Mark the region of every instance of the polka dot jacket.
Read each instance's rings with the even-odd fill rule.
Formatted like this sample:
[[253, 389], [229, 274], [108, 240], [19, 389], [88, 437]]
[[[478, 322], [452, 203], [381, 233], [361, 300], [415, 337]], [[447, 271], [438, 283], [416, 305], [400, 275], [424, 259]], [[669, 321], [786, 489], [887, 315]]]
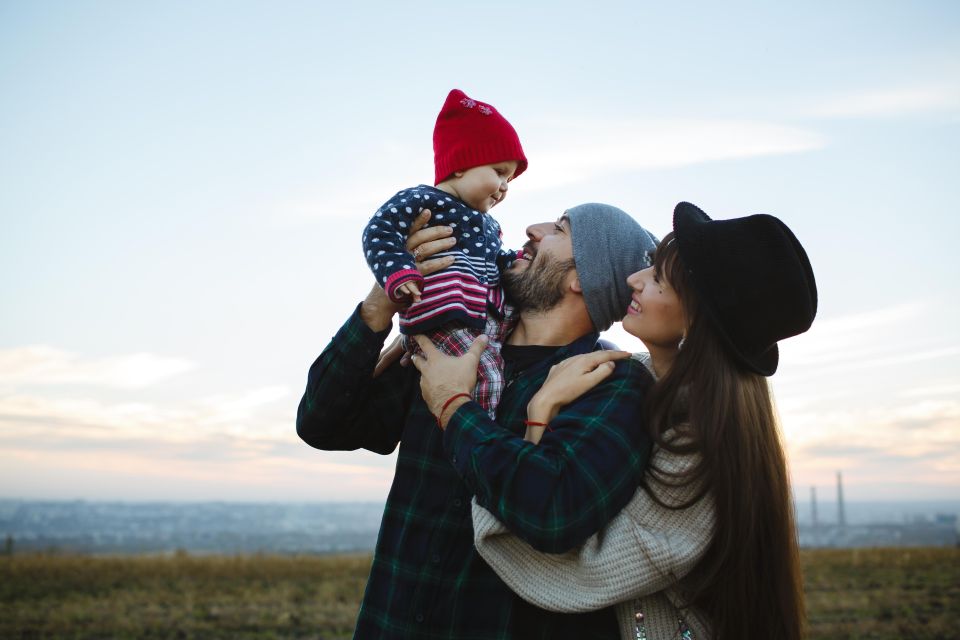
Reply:
[[[378, 209], [363, 231], [362, 242], [366, 259], [376, 279], [393, 301], [403, 300], [397, 289], [404, 283], [416, 282], [421, 290], [422, 300], [400, 312], [400, 332], [407, 335], [422, 334], [452, 322], [482, 331], [485, 325], [488, 309], [502, 316], [503, 300], [499, 273], [510, 266], [516, 257], [516, 251], [503, 251], [500, 226], [492, 216], [475, 210], [458, 198], [431, 186], [421, 185], [400, 191]], [[450, 267], [424, 277], [416, 270], [413, 256], [406, 250], [405, 243], [413, 221], [424, 207], [433, 213], [427, 227], [446, 225], [453, 229], [457, 243], [451, 250], [438, 253], [432, 257], [454, 256], [454, 262]]]

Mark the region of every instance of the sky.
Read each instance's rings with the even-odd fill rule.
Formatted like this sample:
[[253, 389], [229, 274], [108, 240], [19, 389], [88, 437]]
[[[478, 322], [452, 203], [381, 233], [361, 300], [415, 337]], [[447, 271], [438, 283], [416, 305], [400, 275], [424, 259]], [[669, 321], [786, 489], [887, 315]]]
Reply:
[[[817, 275], [820, 313], [809, 333], [781, 342], [781, 366], [772, 381], [796, 493], [829, 492], [842, 469], [847, 501], [938, 500], [960, 497], [960, 64], [960, 4], [951, 1], [754, 3], [540, 2], [85, 2], [0, 1], [0, 497], [30, 499], [292, 501], [385, 500], [396, 456], [311, 450], [295, 434], [295, 415], [309, 366], [373, 283], [361, 253], [360, 232], [374, 210], [400, 188], [432, 181], [432, 124], [452, 87], [496, 106], [516, 127], [531, 165], [494, 212], [511, 247], [523, 243], [525, 225], [557, 218], [566, 208], [589, 201], [616, 204], [660, 237], [669, 231], [674, 204], [687, 199], [718, 219], [768, 212], [787, 222], [805, 246]], [[622, 347], [639, 351], [640, 343], [617, 327], [608, 336]]]

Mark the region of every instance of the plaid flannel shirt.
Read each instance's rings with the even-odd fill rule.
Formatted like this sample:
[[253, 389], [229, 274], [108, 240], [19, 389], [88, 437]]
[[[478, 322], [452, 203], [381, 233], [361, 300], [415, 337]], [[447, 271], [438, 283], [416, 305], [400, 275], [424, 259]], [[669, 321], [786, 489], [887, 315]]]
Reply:
[[[426, 335], [440, 351], [448, 355], [461, 356], [467, 353], [476, 338], [483, 333], [488, 337], [488, 345], [481, 355], [478, 365], [477, 380], [473, 395], [475, 401], [494, 418], [505, 383], [503, 367], [502, 346], [507, 336], [516, 324], [517, 316], [511, 305], [503, 305], [503, 309], [496, 313], [492, 311], [488, 313], [483, 332], [469, 328], [462, 327], [437, 329]], [[403, 336], [403, 346], [408, 353], [420, 353], [421, 349], [412, 336]]]
[[561, 614], [535, 609], [519, 600], [478, 555], [473, 545], [470, 503], [473, 494], [517, 534], [538, 548], [559, 551], [573, 548], [604, 526], [632, 498], [648, 460], [650, 448], [641, 420], [641, 400], [652, 379], [641, 364], [622, 360], [606, 381], [562, 411], [538, 446], [522, 441], [527, 404], [555, 362], [596, 348], [597, 334], [586, 335], [518, 375], [507, 370], [507, 382], [498, 412], [501, 428], [474, 401], [459, 407], [445, 432], [438, 429], [419, 393], [419, 377], [415, 369], [393, 366], [374, 380], [370, 377], [388, 331], [373, 333], [361, 320], [356, 310], [311, 367], [297, 418], [298, 435], [311, 446], [328, 450], [366, 449], [384, 454], [400, 449], [354, 637], [480, 640], [513, 639], [516, 612], [523, 608], [528, 626], [532, 610], [537, 635], [544, 638], [590, 637], [592, 614]]

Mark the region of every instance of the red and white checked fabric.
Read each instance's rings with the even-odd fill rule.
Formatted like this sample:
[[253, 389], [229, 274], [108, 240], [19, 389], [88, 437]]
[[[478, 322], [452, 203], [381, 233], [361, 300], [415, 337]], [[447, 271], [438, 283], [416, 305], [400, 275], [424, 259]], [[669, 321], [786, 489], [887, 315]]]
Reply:
[[[481, 355], [477, 373], [477, 383], [472, 397], [495, 420], [496, 412], [505, 384], [503, 369], [504, 365], [501, 353], [504, 340], [516, 324], [516, 316], [511, 306], [503, 305], [504, 316], [502, 320], [496, 317], [494, 313], [488, 313], [484, 332], [488, 338], [488, 346]], [[425, 334], [442, 353], [454, 356], [462, 356], [468, 351], [473, 342], [482, 333], [470, 328], [457, 327], [450, 329], [439, 329]], [[422, 352], [412, 336], [403, 335], [403, 344], [406, 351], [411, 354]]]

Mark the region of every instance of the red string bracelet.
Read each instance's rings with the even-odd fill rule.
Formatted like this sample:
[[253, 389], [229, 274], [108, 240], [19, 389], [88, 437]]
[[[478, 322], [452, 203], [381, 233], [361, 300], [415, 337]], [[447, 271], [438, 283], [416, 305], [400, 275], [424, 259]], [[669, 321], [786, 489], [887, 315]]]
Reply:
[[545, 427], [547, 430], [552, 432], [552, 430], [547, 423], [528, 420], [523, 420], [525, 426], [532, 427]]
[[437, 426], [442, 428], [441, 425], [441, 419], [443, 414], [452, 402], [458, 398], [463, 397], [470, 399], [473, 399], [470, 393], [461, 392], [450, 397], [443, 405], [440, 412], [436, 417]]

